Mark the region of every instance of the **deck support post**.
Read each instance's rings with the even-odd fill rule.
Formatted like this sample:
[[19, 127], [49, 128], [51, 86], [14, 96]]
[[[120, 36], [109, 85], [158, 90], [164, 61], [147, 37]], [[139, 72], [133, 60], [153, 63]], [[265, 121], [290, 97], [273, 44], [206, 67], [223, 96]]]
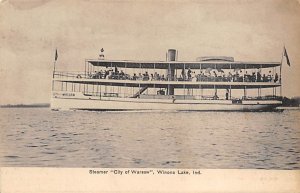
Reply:
[[[200, 70], [199, 74], [201, 74], [202, 68], [202, 64], [200, 62], [199, 69]], [[199, 81], [201, 81], [201, 77], [199, 77]]]
[[94, 83], [92, 83], [92, 92], [94, 95]]
[[[85, 59], [85, 78], [87, 79], [88, 78], [87, 67], [87, 61]], [[85, 84], [82, 86], [84, 86], [83, 91], [84, 94], [85, 92]]]
[[280, 66], [280, 74], [279, 78], [280, 88], [280, 95], [282, 98], [282, 63], [284, 55], [284, 51], [283, 50], [282, 54]]
[[231, 89], [232, 91], [231, 86], [230, 84], [229, 93], [229, 98], [231, 101]]
[[90, 75], [89, 66], [88, 62], [87, 64], [87, 67], [88, 75]]
[[[141, 86], [140, 83], [141, 80], [137, 80], [139, 81], [139, 93], [137, 98], [140, 98], [140, 93], [141, 95], [140, 89], [141, 91], [140, 86]], [[141, 62], [140, 65], [140, 72], [138, 73], [141, 73]]]
[[100, 86], [100, 101], [101, 99], [101, 84]]
[[[168, 69], [168, 75], [167, 79], [168, 81], [172, 81], [174, 80], [175, 70], [174, 66], [171, 66], [169, 62], [168, 66], [169, 64]], [[174, 95], [174, 86], [169, 84], [168, 85], [168, 95]]]
[[[186, 78], [186, 74], [185, 76], [186, 73], [185, 72], [185, 62], [184, 64], [184, 72], [183, 70], [184, 73], [182, 74], [183, 78], [182, 76], [183, 80], [184, 82]], [[183, 85], [184, 89], [184, 100], [185, 98], [185, 84]]]
[[185, 69], [186, 71], [185, 66], [185, 62], [184, 64], [184, 73], [182, 74], [183, 78], [182, 76], [183, 80], [184, 82], [186, 78], [186, 76]]
[[184, 93], [184, 98], [185, 100], [185, 95], [186, 97], [185, 92], [185, 84], [183, 85]]
[[214, 92], [215, 92], [214, 96], [217, 100], [217, 89], [215, 83], [214, 86]]
[[99, 83], [97, 83], [96, 90], [96, 97], [98, 95], [99, 85]]
[[[125, 65], [124, 65], [125, 69], [124, 70], [125, 77], [126, 77], [127, 74], [127, 62], [125, 62]], [[124, 84], [126, 88], [127, 87], [127, 84], [126, 83]], [[125, 95], [125, 92], [124, 95]], [[126, 79], [126, 78], [125, 78]]]
[[[154, 83], [153, 87], [154, 87], [154, 93], [157, 94], [156, 84]], [[154, 63], [154, 74], [155, 74], [155, 70], [157, 69], [155, 67], [156, 67], [155, 63]], [[154, 79], [154, 81], [157, 81]], [[155, 78], [155, 77], [154, 78]]]

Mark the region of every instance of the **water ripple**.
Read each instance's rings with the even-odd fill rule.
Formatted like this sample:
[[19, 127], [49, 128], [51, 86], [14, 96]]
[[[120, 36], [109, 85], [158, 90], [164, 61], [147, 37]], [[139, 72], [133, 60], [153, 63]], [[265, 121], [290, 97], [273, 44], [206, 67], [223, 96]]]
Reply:
[[1, 134], [0, 147], [0, 156], [1, 166], [33, 166], [76, 167], [131, 167], [202, 168], [237, 169], [241, 168], [272, 169], [300, 169], [300, 132], [298, 126], [300, 111], [286, 111], [282, 113], [244, 113], [232, 112], [228, 113], [218, 112], [132, 112], [90, 112], [78, 111], [74, 112], [64, 111], [53, 112], [48, 109], [0, 109], [2, 115], [1, 119], [10, 121], [0, 121]]

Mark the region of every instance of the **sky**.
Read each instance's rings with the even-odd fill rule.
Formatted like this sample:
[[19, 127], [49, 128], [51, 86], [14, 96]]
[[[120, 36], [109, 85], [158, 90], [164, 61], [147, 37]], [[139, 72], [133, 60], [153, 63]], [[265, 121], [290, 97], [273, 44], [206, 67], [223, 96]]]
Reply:
[[260, 1], [244, 0], [178, 1], [117, 1], [85, 0], [0, 0], [0, 104], [35, 103], [49, 103], [51, 87], [53, 65], [56, 48], [58, 52], [58, 60], [56, 66], [57, 71], [84, 71], [84, 59], [97, 59], [100, 49], [104, 47], [106, 59], [127, 60], [165, 60], [165, 54], [168, 48], [178, 49], [178, 60], [187, 61], [192, 61], [201, 56], [233, 56], [236, 61], [251, 61], [280, 62], [284, 44], [287, 50], [291, 63], [290, 68], [283, 59], [283, 95], [290, 97], [300, 96], [300, 3], [296, 0], [266, 0]]

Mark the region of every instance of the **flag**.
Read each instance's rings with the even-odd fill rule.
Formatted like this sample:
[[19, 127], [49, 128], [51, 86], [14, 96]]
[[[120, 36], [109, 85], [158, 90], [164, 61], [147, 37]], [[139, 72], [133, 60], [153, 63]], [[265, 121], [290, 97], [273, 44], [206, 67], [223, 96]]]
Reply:
[[57, 61], [58, 57], [58, 53], [56, 48], [55, 57], [55, 61]]
[[284, 55], [286, 58], [287, 63], [290, 67], [290, 62], [287, 52], [286, 48], [284, 46]]

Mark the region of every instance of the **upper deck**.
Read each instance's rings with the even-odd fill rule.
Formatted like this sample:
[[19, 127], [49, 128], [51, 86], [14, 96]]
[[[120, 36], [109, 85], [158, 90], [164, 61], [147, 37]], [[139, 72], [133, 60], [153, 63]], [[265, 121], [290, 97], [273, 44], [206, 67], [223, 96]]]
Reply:
[[201, 85], [205, 87], [218, 86], [225, 87], [229, 86], [232, 88], [240, 89], [245, 87], [252, 88], [268, 88], [281, 86], [281, 68], [278, 71], [277, 67], [282, 67], [280, 62], [247, 62], [235, 61], [233, 57], [223, 56], [213, 56], [199, 57], [194, 61], [177, 61], [177, 51], [173, 49], [169, 49], [166, 56], [166, 61], [143, 61], [121, 60], [106, 60], [101, 52], [100, 59], [87, 59], [85, 62], [85, 71], [80, 73], [60, 72], [53, 73], [56, 81], [92, 84], [104, 84], [134, 86], [144, 84], [150, 86], [165, 86], [165, 85], [177, 87], [184, 85], [193, 87]]
[[139, 96], [145, 91], [156, 94], [166, 93], [170, 96], [177, 95], [184, 95], [200, 91], [209, 91], [214, 90], [216, 98], [217, 90], [226, 90], [227, 98], [229, 93], [231, 99], [231, 89], [244, 89], [244, 98], [249, 88], [251, 93], [257, 89], [259, 98], [261, 94], [263, 88], [269, 95], [276, 96], [276, 87], [281, 87], [281, 62], [248, 62], [234, 61], [233, 57], [218, 56], [208, 57], [199, 57], [194, 61], [177, 61], [177, 50], [168, 50], [166, 57], [166, 61], [143, 61], [121, 60], [106, 60], [101, 52], [100, 59], [89, 59], [85, 60], [85, 67], [84, 71], [78, 72], [53, 72], [53, 85], [59, 85], [66, 90], [71, 87], [73, 92], [76, 87], [80, 90], [82, 84], [85, 93], [90, 92], [101, 92], [101, 88], [106, 93], [111, 93], [119, 95], [122, 89], [125, 89], [124, 94], [128, 94], [126, 89], [130, 88], [132, 92], [130, 96], [135, 97]]

